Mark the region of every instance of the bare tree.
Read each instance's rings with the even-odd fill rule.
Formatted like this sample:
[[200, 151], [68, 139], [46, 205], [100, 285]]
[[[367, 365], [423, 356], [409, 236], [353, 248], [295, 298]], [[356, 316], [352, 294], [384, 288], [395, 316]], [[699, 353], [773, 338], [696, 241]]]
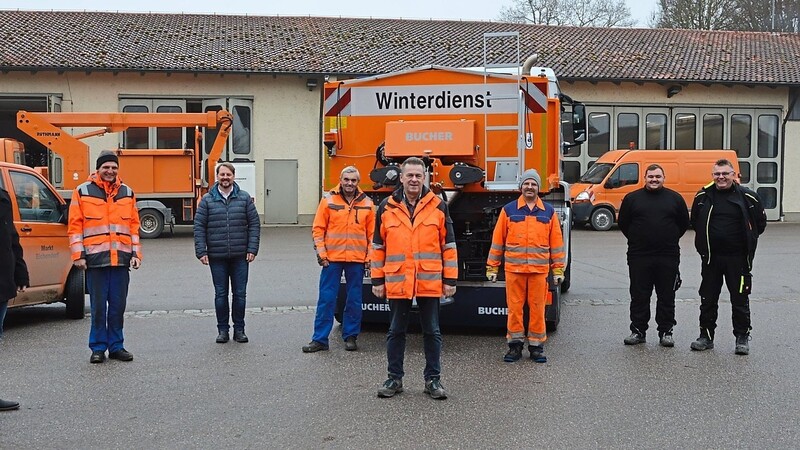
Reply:
[[736, 0], [738, 17], [736, 29], [740, 30], [755, 31], [771, 31], [794, 32], [800, 31], [800, 0]]
[[736, 1], [726, 0], [660, 0], [656, 20], [657, 27], [666, 28], [700, 29], [711, 30], [730, 29], [735, 19]]
[[501, 8], [500, 20], [517, 23], [607, 27], [626, 27], [635, 26], [636, 22], [631, 17], [631, 13], [624, 0], [513, 0], [512, 6]]

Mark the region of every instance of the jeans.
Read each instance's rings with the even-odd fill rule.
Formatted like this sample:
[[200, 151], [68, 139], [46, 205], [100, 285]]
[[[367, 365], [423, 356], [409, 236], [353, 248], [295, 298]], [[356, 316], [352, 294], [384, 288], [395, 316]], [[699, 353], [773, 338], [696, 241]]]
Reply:
[[732, 310], [733, 335], [737, 336], [748, 335], [751, 329], [751, 321], [748, 295], [740, 292], [740, 284], [741, 278], [747, 271], [746, 255], [714, 255], [710, 265], [703, 261], [701, 272], [702, 278], [699, 290], [699, 294], [701, 298], [700, 313], [700, 327], [711, 331], [712, 337], [718, 316], [718, 302], [723, 282], [723, 277], [729, 293]]
[[671, 333], [673, 328], [676, 324], [675, 317], [675, 284], [679, 268], [679, 256], [648, 256], [646, 257], [636, 257], [628, 259], [630, 282], [630, 295], [631, 299], [630, 308], [631, 331], [644, 334], [649, 327], [651, 296], [654, 286], [656, 293], [656, 318], [657, 330], [661, 333]]
[[87, 268], [86, 273], [86, 284], [90, 295], [91, 327], [89, 338], [89, 348], [93, 351], [104, 351], [115, 352], [123, 348], [124, 338], [123, 333], [124, 317], [130, 275], [128, 267], [116, 266], [118, 267]]
[[319, 284], [319, 296], [317, 306], [312, 340], [324, 345], [329, 346], [329, 335], [333, 326], [334, 314], [340, 285], [341, 275], [345, 273], [347, 298], [343, 315], [342, 332], [342, 338], [356, 337], [360, 334], [362, 314], [362, 291], [364, 271], [364, 264], [355, 262], [348, 263], [336, 262], [330, 262], [328, 266], [322, 268]]
[[0, 301], [0, 338], [2, 338], [3, 334], [3, 325], [7, 310], [8, 304], [8, 300], [4, 301]]
[[[424, 373], [425, 381], [440, 377], [441, 367], [440, 359], [442, 343], [442, 338], [439, 325], [439, 314], [440, 298], [417, 298], [417, 302], [423, 335], [423, 345], [426, 362]], [[403, 366], [406, 341], [406, 337], [410, 313], [412, 306], [412, 301], [407, 299], [396, 300], [390, 299], [391, 322], [387, 337], [388, 376], [399, 381], [405, 376]]]
[[[218, 332], [226, 332], [230, 330], [229, 318], [232, 314], [233, 326], [234, 330], [244, 331], [245, 325], [244, 319], [246, 304], [246, 288], [250, 266], [243, 254], [242, 257], [214, 259], [209, 258], [209, 264], [215, 291], [215, 306]], [[233, 290], [232, 311], [231, 315], [228, 301], [229, 291], [229, 285]]]

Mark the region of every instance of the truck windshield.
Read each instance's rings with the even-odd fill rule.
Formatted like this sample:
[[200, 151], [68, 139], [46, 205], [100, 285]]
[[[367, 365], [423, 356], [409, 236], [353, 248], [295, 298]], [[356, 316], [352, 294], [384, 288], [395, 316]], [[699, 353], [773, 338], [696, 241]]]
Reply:
[[614, 164], [606, 163], [595, 163], [592, 167], [588, 169], [586, 173], [585, 173], [580, 177], [579, 182], [583, 183], [592, 184], [600, 184], [614, 166]]

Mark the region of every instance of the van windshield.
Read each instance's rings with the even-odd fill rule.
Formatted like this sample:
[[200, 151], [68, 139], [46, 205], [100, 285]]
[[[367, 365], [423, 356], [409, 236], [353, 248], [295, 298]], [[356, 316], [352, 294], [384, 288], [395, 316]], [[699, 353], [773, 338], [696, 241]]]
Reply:
[[580, 177], [579, 182], [583, 183], [592, 184], [600, 184], [605, 178], [614, 166], [614, 164], [606, 163], [596, 163], [591, 167]]

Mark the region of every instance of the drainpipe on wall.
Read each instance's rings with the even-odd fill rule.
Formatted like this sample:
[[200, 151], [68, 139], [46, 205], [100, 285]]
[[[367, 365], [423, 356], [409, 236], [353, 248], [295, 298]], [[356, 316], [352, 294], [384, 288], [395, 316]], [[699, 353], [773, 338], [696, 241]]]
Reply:
[[[781, 134], [781, 160], [780, 165], [781, 169], [780, 190], [782, 197], [785, 197], [784, 184], [785, 170], [786, 135], [786, 125], [789, 119], [797, 105], [798, 97], [800, 97], [800, 88], [796, 87], [789, 89], [789, 103], [788, 108], [783, 120]], [[784, 221], [784, 217], [783, 198], [780, 199], [779, 206], [779, 213], [780, 221]]]

